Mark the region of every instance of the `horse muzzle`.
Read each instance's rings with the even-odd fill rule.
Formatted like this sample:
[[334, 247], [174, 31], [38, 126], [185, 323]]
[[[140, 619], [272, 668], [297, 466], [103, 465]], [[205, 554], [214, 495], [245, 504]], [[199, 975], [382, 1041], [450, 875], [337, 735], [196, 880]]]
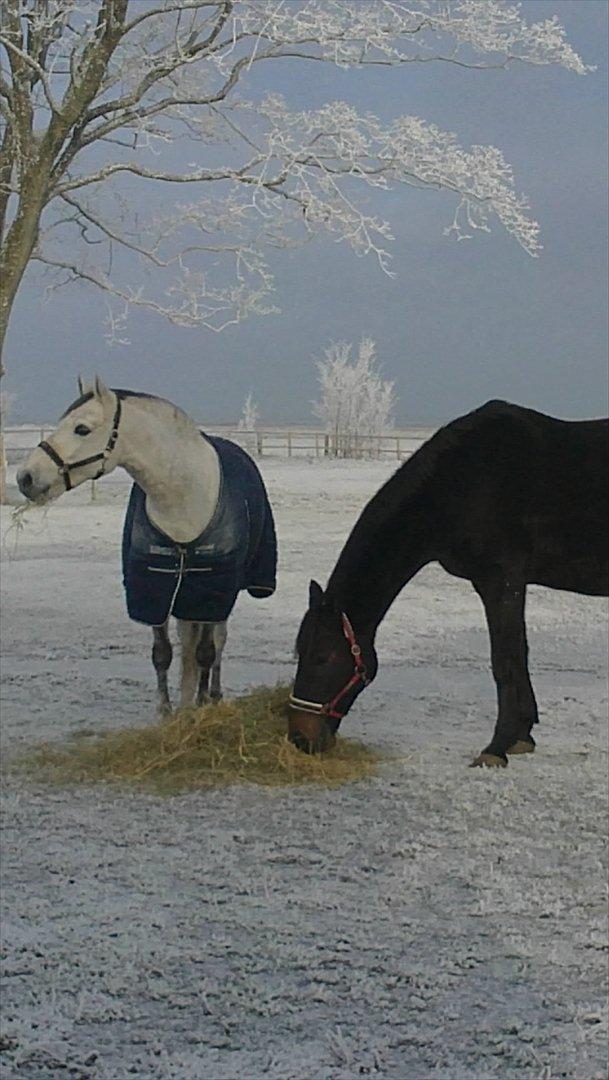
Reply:
[[51, 484], [40, 482], [30, 470], [23, 468], [18, 470], [16, 478], [18, 487], [21, 492], [29, 501], [34, 503], [46, 501]]
[[325, 752], [333, 747], [336, 741], [336, 731], [340, 722], [333, 719], [320, 712], [316, 713], [298, 709], [297, 705], [291, 704], [288, 722], [288, 738], [300, 750], [309, 754]]

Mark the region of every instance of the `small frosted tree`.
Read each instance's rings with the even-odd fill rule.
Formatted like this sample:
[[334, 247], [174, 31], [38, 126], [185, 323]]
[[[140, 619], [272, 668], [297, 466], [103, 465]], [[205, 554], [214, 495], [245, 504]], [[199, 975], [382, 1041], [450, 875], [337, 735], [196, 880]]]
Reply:
[[330, 439], [330, 451], [334, 456], [353, 457], [374, 449], [373, 441], [393, 426], [393, 413], [395, 402], [394, 383], [383, 380], [377, 366], [376, 348], [374, 341], [365, 338], [361, 341], [357, 355], [351, 360], [352, 345], [345, 342], [334, 343], [325, 350], [324, 358], [317, 363], [321, 394], [320, 400], [314, 404], [313, 411], [322, 421]]
[[260, 417], [259, 408], [253, 397], [252, 391], [247, 396], [244, 403], [242, 413], [238, 423], [238, 430], [244, 433], [241, 441], [246, 445], [248, 449], [255, 449], [256, 445], [256, 437], [255, 433]]
[[254, 431], [256, 428], [260, 417], [258, 405], [253, 398], [252, 391], [247, 396], [244, 403], [241, 417], [238, 424], [239, 430]]

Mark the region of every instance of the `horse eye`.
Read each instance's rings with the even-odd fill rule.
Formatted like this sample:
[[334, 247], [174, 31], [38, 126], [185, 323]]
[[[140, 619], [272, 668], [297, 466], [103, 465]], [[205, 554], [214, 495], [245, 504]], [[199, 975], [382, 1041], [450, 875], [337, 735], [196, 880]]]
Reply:
[[85, 436], [90, 434], [91, 429], [84, 424], [78, 424], [74, 430], [75, 434], [81, 436]]

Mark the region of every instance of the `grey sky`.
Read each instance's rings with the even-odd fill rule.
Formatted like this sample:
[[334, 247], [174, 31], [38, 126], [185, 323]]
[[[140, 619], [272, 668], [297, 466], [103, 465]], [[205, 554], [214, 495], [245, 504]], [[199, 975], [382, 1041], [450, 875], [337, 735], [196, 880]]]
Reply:
[[607, 53], [609, 4], [604, 0], [528, 0], [522, 6], [529, 21], [558, 14], [572, 45], [597, 71], [582, 77], [562, 69], [516, 66], [508, 71], [466, 71], [442, 63], [346, 73], [323, 65], [268, 65], [251, 78], [253, 86], [282, 91], [293, 108], [315, 107], [328, 100], [345, 99], [386, 119], [407, 112], [456, 133], [461, 144], [481, 143], [499, 146], [513, 167], [518, 190], [525, 192], [541, 225], [544, 252], [534, 260], [497, 226], [490, 235], [458, 243], [441, 235], [455, 207], [449, 195], [401, 188], [388, 196], [376, 192], [367, 197], [394, 224], [394, 279], [385, 277], [372, 259], [358, 259], [343, 245], [318, 242], [302, 250], [279, 254], [273, 263], [282, 315], [255, 319], [216, 334], [173, 327], [149, 315], [134, 315], [129, 324], [130, 346], [109, 348], [103, 336], [104, 302], [95, 291], [75, 287], [55, 294], [49, 303], [41, 303], [42, 286], [34, 271], [24, 284], [14, 314], [7, 345], [7, 389], [14, 394], [13, 421], [54, 419], [75, 394], [75, 374], [98, 371], [109, 383], [161, 394], [182, 405], [199, 421], [210, 424], [235, 420], [250, 389], [259, 403], [263, 423], [312, 422], [310, 404], [317, 392], [314, 360], [331, 340], [374, 337], [386, 377], [395, 380], [399, 420], [442, 420], [463, 412], [491, 397], [502, 397], [564, 417], [597, 416], [607, 412]]

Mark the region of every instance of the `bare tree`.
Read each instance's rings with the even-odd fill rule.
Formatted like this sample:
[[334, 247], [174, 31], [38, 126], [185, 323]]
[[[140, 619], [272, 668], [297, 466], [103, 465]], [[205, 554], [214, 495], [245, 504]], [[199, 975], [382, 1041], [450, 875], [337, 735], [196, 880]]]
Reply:
[[465, 236], [497, 219], [531, 255], [539, 250], [538, 230], [499, 150], [489, 147], [461, 148], [453, 136], [414, 116], [400, 116], [387, 126], [341, 101], [314, 110], [292, 111], [276, 93], [261, 100], [240, 94], [245, 75], [255, 66], [282, 61], [361, 68], [435, 62], [478, 68], [559, 64], [579, 73], [586, 70], [555, 18], [527, 26], [515, 4], [483, 0], [243, 0], [0, 0], [0, 145], [0, 357], [13, 302], [30, 261], [35, 260], [52, 272], [50, 288], [74, 281], [86, 282], [113, 298], [113, 333], [119, 337], [127, 310], [133, 305], [159, 313], [180, 325], [220, 329], [253, 313], [271, 313], [273, 282], [267, 253], [324, 232], [349, 244], [358, 255], [371, 253], [388, 272], [390, 226], [358, 204], [358, 189], [399, 184], [452, 191], [456, 210], [450, 229]]
[[383, 380], [376, 366], [377, 361], [375, 343], [370, 339], [362, 339], [355, 359], [351, 359], [352, 346], [344, 342], [334, 343], [325, 350], [324, 358], [317, 363], [321, 395], [319, 402], [313, 404], [313, 413], [321, 419], [328, 434], [330, 452], [333, 456], [358, 457], [375, 451], [374, 439], [392, 428], [395, 403], [393, 383]]

